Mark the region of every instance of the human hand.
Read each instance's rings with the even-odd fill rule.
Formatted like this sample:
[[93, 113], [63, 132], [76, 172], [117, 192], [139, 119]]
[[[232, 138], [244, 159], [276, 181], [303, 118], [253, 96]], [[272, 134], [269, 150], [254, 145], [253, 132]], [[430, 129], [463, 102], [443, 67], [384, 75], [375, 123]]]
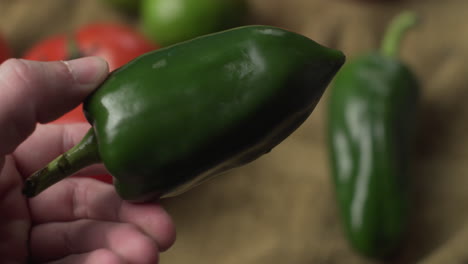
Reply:
[[[0, 145], [0, 254], [2, 263], [25, 263], [29, 261], [36, 263], [98, 263], [102, 264], [137, 263], [158, 263], [159, 252], [169, 249], [175, 239], [175, 231], [170, 216], [158, 203], [144, 204], [133, 204], [123, 201], [119, 198], [111, 185], [87, 178], [71, 177], [56, 184], [33, 199], [26, 199], [21, 192], [24, 179], [51, 160], [77, 143], [89, 128], [89, 124], [47, 125], [35, 125], [39, 123], [47, 123], [74, 108], [106, 78], [108, 70], [105, 62], [95, 56], [67, 62], [39, 62], [11, 59], [0, 65], [0, 137], [2, 141]], [[105, 173], [103, 166], [95, 166], [80, 173]]]

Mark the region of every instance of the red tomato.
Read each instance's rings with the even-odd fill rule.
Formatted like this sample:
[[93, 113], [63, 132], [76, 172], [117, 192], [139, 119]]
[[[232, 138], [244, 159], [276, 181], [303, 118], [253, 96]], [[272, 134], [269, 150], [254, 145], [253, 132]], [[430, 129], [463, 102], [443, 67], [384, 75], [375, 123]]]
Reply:
[[10, 57], [10, 51], [7, 44], [6, 43], [4, 39], [0, 37], [0, 63], [2, 63], [2, 62]]
[[35, 46], [28, 50], [23, 57], [24, 59], [40, 61], [50, 61], [65, 60], [69, 57], [67, 49], [67, 39], [65, 35], [61, 34], [62, 35], [56, 35], [46, 39], [40, 42]]
[[[148, 40], [141, 34], [132, 28], [124, 25], [104, 23], [88, 24], [81, 28], [72, 36], [68, 37], [64, 34], [56, 35], [43, 40], [26, 52], [23, 58], [31, 60], [46, 61], [66, 60], [79, 57], [88, 56], [100, 56], [108, 62], [110, 71], [117, 69], [135, 58], [159, 47]], [[62, 123], [87, 122], [82, 111], [82, 105], [81, 105], [51, 123]], [[93, 177], [105, 182], [112, 182], [112, 178], [108, 175], [97, 175]]]
[[90, 55], [101, 56], [107, 60], [111, 71], [122, 66], [138, 56], [158, 48], [157, 46], [152, 43], [140, 34], [131, 28], [119, 25], [99, 24], [94, 24], [83, 27], [78, 31], [76, 36], [81, 54], [88, 56]]
[[[99, 56], [105, 59], [109, 64], [110, 71], [112, 71], [122, 66], [137, 57], [143, 54], [156, 49], [159, 47], [148, 40], [140, 33], [132, 28], [124, 25], [116, 24], [97, 23], [86, 25], [81, 28], [72, 36], [67, 41], [67, 36], [63, 34], [53, 36], [42, 41], [25, 53], [23, 58], [33, 60], [45, 61], [60, 60], [65, 60], [77, 57], [90, 56]], [[77, 47], [76, 51], [73, 50], [73, 46]]]

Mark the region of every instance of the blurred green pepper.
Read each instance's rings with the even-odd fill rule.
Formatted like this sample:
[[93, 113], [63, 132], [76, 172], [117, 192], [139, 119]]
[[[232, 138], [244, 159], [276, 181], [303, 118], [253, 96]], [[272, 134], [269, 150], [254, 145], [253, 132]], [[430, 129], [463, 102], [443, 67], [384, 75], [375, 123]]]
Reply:
[[27, 196], [34, 196], [54, 183], [90, 164], [102, 162], [113, 176], [116, 190], [123, 199], [134, 201], [145, 201], [178, 194], [211, 177], [252, 161], [269, 151], [287, 137], [310, 115], [325, 89], [346, 59], [341, 52], [324, 47], [301, 35], [277, 28], [266, 26], [247, 26], [209, 35], [149, 53], [138, 58], [110, 74], [107, 80], [84, 103], [85, 114], [93, 127], [80, 143], [26, 180], [24, 192]]
[[149, 38], [163, 46], [167, 46], [196, 37], [240, 25], [246, 16], [247, 12], [247, 5], [245, 0], [143, 0], [141, 8], [141, 16], [143, 30]]
[[409, 160], [411, 141], [415, 127], [415, 117], [418, 106], [418, 84], [410, 69], [398, 59], [398, 46], [403, 33], [417, 21], [414, 14], [406, 12], [395, 18], [390, 25], [383, 42], [382, 51], [357, 57], [345, 65], [337, 75], [332, 87], [329, 100], [328, 123], [328, 143], [331, 161], [331, 171], [335, 185], [337, 198], [345, 229], [350, 242], [362, 254], [374, 257], [382, 257], [393, 253], [399, 246], [406, 229], [408, 204], [407, 191]]

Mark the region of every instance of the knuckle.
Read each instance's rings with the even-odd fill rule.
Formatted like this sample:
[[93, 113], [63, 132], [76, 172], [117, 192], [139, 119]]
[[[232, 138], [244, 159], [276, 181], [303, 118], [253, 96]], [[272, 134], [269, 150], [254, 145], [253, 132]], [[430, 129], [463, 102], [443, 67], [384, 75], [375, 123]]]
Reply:
[[35, 121], [34, 106], [32, 102], [25, 103], [25, 98], [33, 96], [27, 94], [33, 80], [31, 80], [29, 74], [31, 70], [27, 63], [20, 59], [12, 58], [2, 63], [0, 70], [0, 96], [3, 100], [0, 113], [0, 127], [5, 128], [0, 133], [0, 138], [8, 139], [3, 146], [0, 154], [8, 154], [12, 152], [21, 141], [31, 134], [35, 127]]
[[72, 213], [72, 217], [76, 219], [85, 219], [89, 217], [88, 209], [87, 205], [88, 205], [86, 200], [87, 194], [85, 189], [76, 181], [71, 180], [66, 182], [69, 184], [68, 187], [67, 191], [71, 193], [69, 196], [66, 196], [70, 198], [69, 202]]
[[13, 79], [13, 83], [21, 82], [25, 85], [19, 85], [19, 87], [23, 87], [28, 85], [32, 82], [29, 78], [31, 71], [31, 70], [27, 63], [24, 62], [24, 60], [15, 58], [11, 58], [4, 62], [3, 62], [2, 66], [3, 70], [7, 71], [7, 75], [9, 79]]
[[61, 75], [62, 79], [66, 80], [68, 83], [72, 84], [76, 82], [76, 80], [71, 67], [69, 63], [66, 61], [62, 61], [64, 60], [57, 62], [59, 63], [57, 69], [57, 74]]
[[27, 66], [22, 59], [14, 58], [10, 58], [8, 59], [2, 63], [2, 68], [9, 68], [20, 69], [24, 69], [24, 67], [28, 67]]
[[[25, 62], [24, 60], [15, 58], [11, 58], [4, 62], [1, 66], [0, 80], [2, 87], [0, 90], [5, 98], [9, 98], [9, 103], [13, 104], [17, 104], [23, 102], [29, 98], [35, 98], [38, 92], [32, 87], [38, 82], [37, 78], [37, 74], [35, 74], [35, 69], [32, 69], [31, 65]], [[33, 106], [33, 102], [32, 100], [26, 105], [22, 105], [23, 110], [25, 106], [29, 112]]]

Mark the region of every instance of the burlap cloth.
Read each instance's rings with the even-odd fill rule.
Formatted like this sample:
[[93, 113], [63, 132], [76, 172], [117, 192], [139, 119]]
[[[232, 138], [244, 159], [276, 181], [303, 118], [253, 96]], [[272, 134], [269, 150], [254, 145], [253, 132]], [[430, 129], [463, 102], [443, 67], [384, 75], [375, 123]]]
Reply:
[[[421, 24], [408, 35], [403, 44], [402, 58], [414, 69], [422, 84], [422, 109], [412, 175], [408, 180], [412, 183], [412, 210], [410, 230], [402, 251], [391, 263], [420, 263], [429, 264], [468, 263], [468, 105], [468, 72], [467, 68], [468, 48], [468, 0], [361, 1], [353, 0], [251, 0], [253, 22], [282, 26], [301, 33], [325, 45], [343, 50], [349, 58], [364, 51], [377, 48], [385, 25], [393, 15], [404, 9], [416, 10], [422, 18]], [[181, 264], [257, 264], [286, 263], [290, 264], [323, 263], [380, 263], [359, 256], [352, 250], [344, 239], [337, 211], [328, 168], [324, 128], [327, 92], [311, 117], [289, 138], [267, 155], [249, 165], [212, 180], [181, 196], [163, 201], [177, 225], [178, 239], [173, 247], [162, 255], [162, 263]], [[34, 42], [47, 35], [74, 29], [82, 24], [99, 20], [120, 21], [134, 23], [135, 19], [108, 8], [96, 0], [0, 0], [0, 28], [18, 56]]]

